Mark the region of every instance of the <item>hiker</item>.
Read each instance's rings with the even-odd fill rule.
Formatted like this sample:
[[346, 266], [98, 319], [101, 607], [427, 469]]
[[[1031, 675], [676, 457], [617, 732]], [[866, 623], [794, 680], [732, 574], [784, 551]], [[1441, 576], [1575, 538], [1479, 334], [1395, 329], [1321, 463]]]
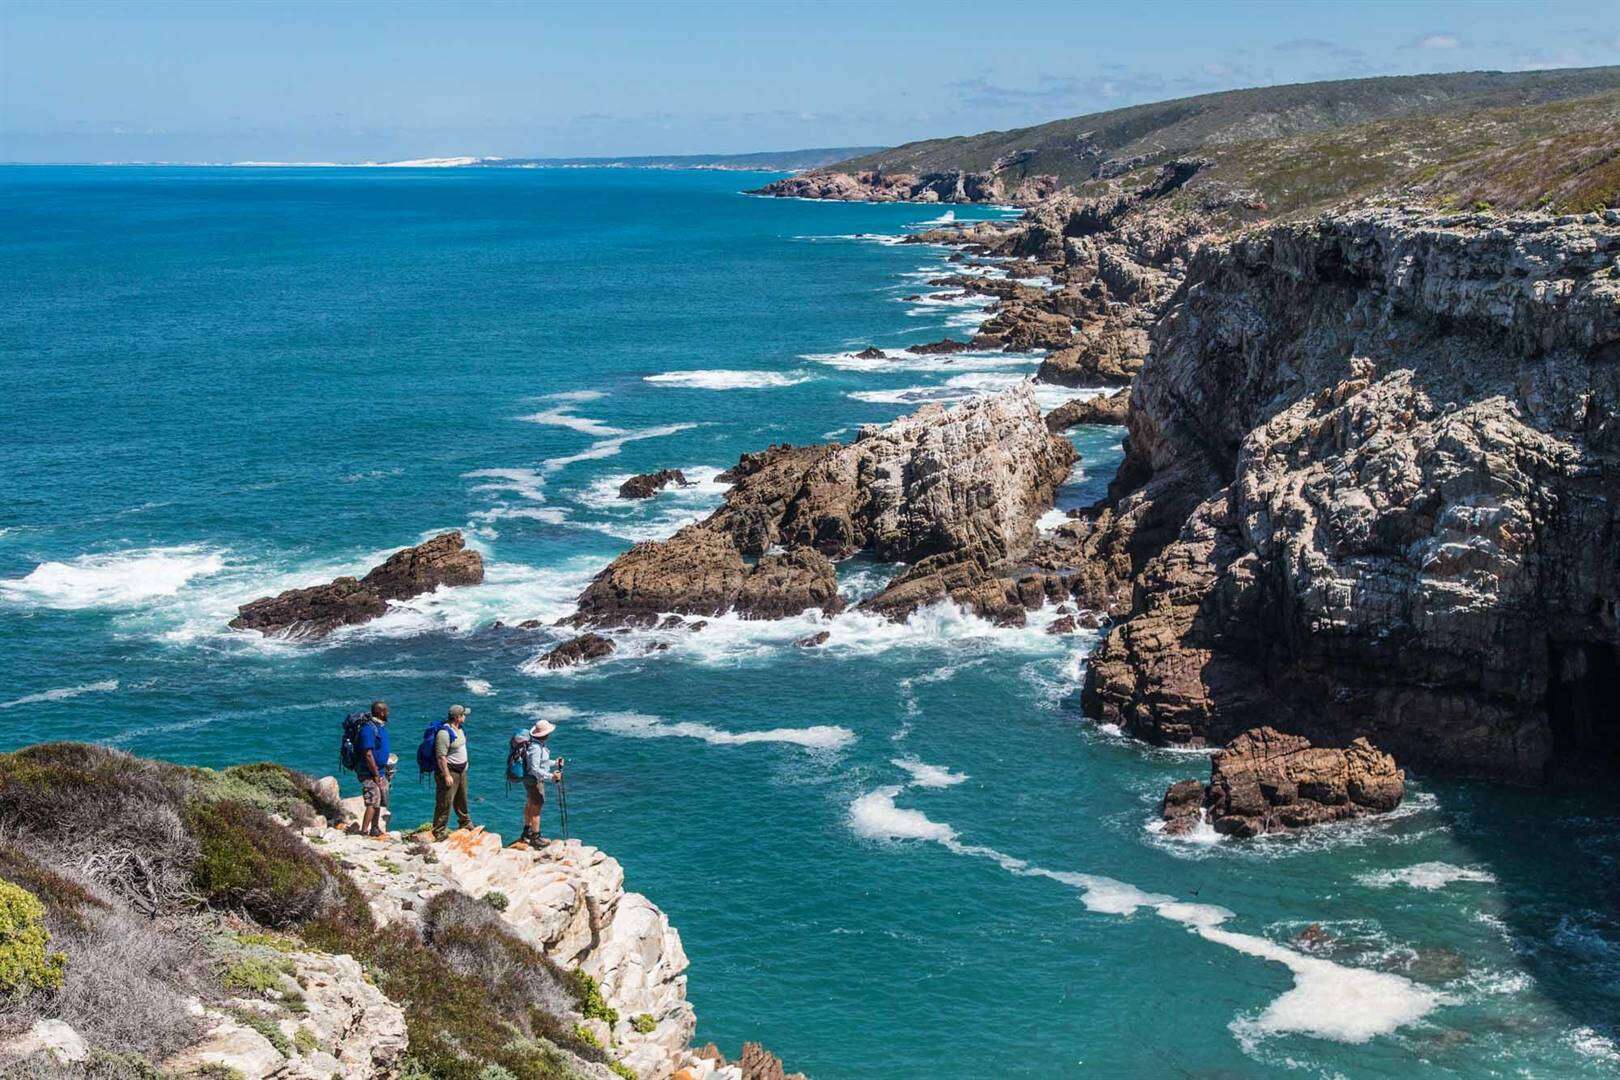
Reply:
[[431, 831], [436, 841], [444, 839], [452, 807], [457, 817], [459, 829], [467, 829], [472, 824], [468, 808], [467, 777], [468, 760], [467, 739], [463, 729], [468, 710], [458, 703], [449, 708], [446, 719], [434, 736], [435, 808]]
[[379, 700], [371, 703], [369, 716], [359, 725], [355, 740], [355, 773], [360, 782], [364, 810], [360, 827], [361, 834], [376, 838], [383, 838], [381, 813], [389, 804], [390, 780], [390, 741], [387, 727], [388, 705]]
[[544, 803], [544, 784], [547, 779], [560, 784], [564, 759], [551, 757], [546, 739], [555, 731], [555, 724], [539, 718], [529, 731], [529, 740], [522, 750], [523, 758], [523, 779], [526, 795], [522, 835], [518, 839], [534, 847], [540, 847], [545, 843], [540, 830], [541, 815]]

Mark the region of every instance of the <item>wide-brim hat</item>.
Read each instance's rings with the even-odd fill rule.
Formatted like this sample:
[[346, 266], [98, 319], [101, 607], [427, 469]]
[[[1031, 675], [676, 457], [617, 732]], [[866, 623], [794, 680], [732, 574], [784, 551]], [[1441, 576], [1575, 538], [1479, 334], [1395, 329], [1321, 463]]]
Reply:
[[530, 735], [534, 738], [543, 738], [548, 736], [556, 730], [556, 725], [551, 722], [544, 719], [538, 719], [530, 729]]

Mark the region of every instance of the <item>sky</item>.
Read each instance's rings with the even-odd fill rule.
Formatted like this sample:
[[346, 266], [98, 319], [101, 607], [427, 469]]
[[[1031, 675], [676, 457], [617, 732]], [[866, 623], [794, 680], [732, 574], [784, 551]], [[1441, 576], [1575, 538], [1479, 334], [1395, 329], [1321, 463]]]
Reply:
[[397, 2], [350, 0], [173, 3], [0, 0], [0, 161], [361, 161], [460, 155], [522, 157], [738, 152], [871, 145], [1021, 126], [1121, 106], [1237, 87], [1391, 74], [1620, 64], [1620, 0], [1562, 2], [1238, 2], [998, 3], [751, 0], [747, 3]]

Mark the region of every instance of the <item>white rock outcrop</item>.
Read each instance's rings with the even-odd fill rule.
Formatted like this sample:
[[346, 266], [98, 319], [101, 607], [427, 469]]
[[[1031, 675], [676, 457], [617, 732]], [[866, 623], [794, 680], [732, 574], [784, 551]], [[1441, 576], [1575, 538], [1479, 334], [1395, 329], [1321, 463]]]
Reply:
[[[617, 860], [577, 840], [553, 841], [536, 850], [525, 845], [503, 846], [501, 836], [479, 828], [455, 831], [443, 841], [425, 845], [375, 840], [322, 826], [305, 831], [307, 839], [340, 861], [367, 898], [378, 922], [420, 925], [420, 911], [434, 895], [452, 888], [480, 898], [499, 892], [507, 898], [502, 918], [527, 941], [564, 968], [582, 970], [598, 982], [604, 997], [620, 1016], [611, 1031], [602, 1022], [589, 1022], [615, 1057], [645, 1080], [666, 1080], [692, 1061], [689, 1049], [697, 1021], [686, 995], [687, 958], [677, 933], [661, 910], [644, 896], [624, 890], [624, 873]], [[651, 1016], [651, 1030], [638, 1031], [636, 1020]]]

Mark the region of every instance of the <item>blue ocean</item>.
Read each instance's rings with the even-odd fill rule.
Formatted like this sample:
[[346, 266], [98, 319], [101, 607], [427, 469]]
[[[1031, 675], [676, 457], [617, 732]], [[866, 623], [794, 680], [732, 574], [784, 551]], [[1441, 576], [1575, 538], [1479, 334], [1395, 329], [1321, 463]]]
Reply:
[[[1620, 823], [1612, 802], [1411, 776], [1405, 805], [1389, 817], [1255, 842], [1162, 837], [1153, 824], [1167, 784], [1208, 773], [1204, 754], [1154, 750], [1082, 719], [1076, 693], [1094, 636], [993, 627], [943, 607], [894, 625], [860, 613], [628, 634], [608, 661], [562, 672], [536, 667], [585, 581], [632, 542], [663, 537], [720, 503], [722, 469], [767, 444], [848, 438], [862, 425], [1017, 384], [1039, 357], [994, 353], [861, 362], [853, 351], [968, 336], [984, 313], [974, 300], [929, 298], [950, 251], [900, 242], [930, 221], [1008, 216], [996, 208], [816, 203], [745, 197], [768, 175], [619, 169], [336, 169], [0, 167], [0, 748], [72, 738], [202, 766], [270, 759], [319, 775], [334, 772], [342, 715], [383, 697], [405, 759], [426, 723], [457, 701], [469, 706], [474, 818], [515, 836], [522, 800], [500, 777], [507, 736], [539, 714], [559, 723], [552, 749], [568, 759], [569, 832], [612, 853], [683, 935], [701, 1043], [757, 1039], [814, 1079], [1105, 1076], [1592, 1076], [1620, 1074]], [[486, 556], [487, 582], [399, 604], [382, 619], [309, 645], [269, 641], [225, 627], [241, 602], [369, 568], [391, 551], [456, 527]], [[1083, 505], [1101, 495], [1120, 457], [1120, 428], [1074, 430], [1082, 459], [1059, 505]], [[615, 497], [628, 475], [670, 466], [695, 482], [634, 503]], [[432, 793], [408, 765], [394, 793], [397, 824], [427, 819]], [[891, 569], [856, 559], [839, 568], [850, 597], [875, 589]], [[824, 648], [793, 646], [826, 628]], [[1042, 387], [1048, 408], [1072, 394]]]

